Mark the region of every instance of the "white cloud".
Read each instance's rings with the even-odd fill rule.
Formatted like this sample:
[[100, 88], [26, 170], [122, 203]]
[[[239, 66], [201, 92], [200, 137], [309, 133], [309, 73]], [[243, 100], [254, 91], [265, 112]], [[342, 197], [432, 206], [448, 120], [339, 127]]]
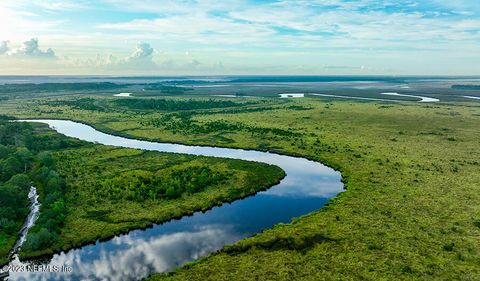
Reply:
[[41, 50], [39, 47], [38, 39], [37, 38], [33, 38], [29, 40], [24, 42], [23, 42], [22, 46], [16, 49], [14, 49], [8, 53], [11, 56], [21, 57], [40, 58], [55, 58], [55, 54], [53, 50], [49, 48], [45, 51]]
[[66, 0], [58, 1], [50, 1], [36, 0], [32, 3], [44, 9], [54, 11], [59, 11], [74, 10], [83, 9], [87, 7], [87, 3], [83, 3], [86, 1], [75, 0], [77, 1], [64, 1]]
[[21, 40], [21, 38], [29, 37], [33, 34], [42, 34], [42, 39], [44, 33], [48, 33], [58, 27], [62, 21], [58, 20], [53, 20], [47, 17], [41, 17], [31, 11], [24, 9], [21, 3], [18, 3], [14, 1], [2, 0], [0, 3], [0, 39]]
[[104, 0], [103, 2], [110, 4], [112, 8], [123, 11], [134, 12], [143, 12], [163, 14], [171, 14], [169, 15], [177, 14], [198, 13], [212, 11], [220, 11], [232, 9], [240, 9], [246, 7], [246, 2], [243, 0], [231, 0], [227, 1], [209, 0], [161, 0], [161, 4], [159, 0], [148, 0], [136, 1], [133, 6], [131, 0]]
[[93, 68], [104, 71], [127, 70], [151, 70], [157, 68], [157, 64], [153, 61], [155, 50], [149, 43], [139, 42], [131, 54], [125, 57], [118, 58], [112, 54], [102, 55], [97, 53], [94, 58], [80, 59], [73, 59], [69, 57], [63, 57], [63, 63], [71, 67], [82, 68]]
[[[233, 7], [220, 6], [216, 8], [209, 0], [196, 2], [182, 1], [156, 9], [160, 17], [152, 19], [137, 19], [120, 22], [104, 23], [97, 26], [105, 32], [123, 32], [127, 36], [139, 36], [153, 40], [160, 35], [167, 43], [172, 42], [187, 44], [196, 43], [204, 46], [221, 45], [241, 48], [245, 46], [256, 47], [271, 47], [276, 49], [291, 48], [328, 48], [340, 51], [366, 49], [401, 50], [422, 49], [426, 50], [459, 48], [459, 43], [474, 42], [480, 39], [478, 28], [480, 20], [476, 19], [450, 17], [426, 17], [427, 11], [420, 10], [413, 12], [406, 12], [397, 7], [393, 12], [385, 7], [398, 4], [383, 1], [367, 0], [352, 1], [330, 0], [306, 1], [281, 1], [272, 3], [242, 6], [241, 1], [234, 1]], [[416, 2], [404, 1], [402, 6], [415, 7]], [[109, 2], [119, 5], [126, 0], [113, 0]], [[141, 5], [135, 5], [132, 9], [147, 9]]]
[[7, 53], [9, 51], [8, 42], [9, 41], [0, 41], [0, 55]]
[[152, 62], [152, 58], [153, 56], [154, 50], [150, 45], [149, 43], [139, 42], [136, 46], [136, 47], [133, 53], [125, 59], [126, 64], [127, 63], [135, 63], [139, 62], [143, 63], [148, 62]]
[[49, 1], [41, 0], [2, 0], [0, 6], [7, 7], [15, 9], [26, 8], [31, 8], [35, 6], [42, 9], [50, 11], [59, 11], [76, 10], [83, 9], [87, 8], [89, 4], [94, 4], [87, 0], [47, 0]]

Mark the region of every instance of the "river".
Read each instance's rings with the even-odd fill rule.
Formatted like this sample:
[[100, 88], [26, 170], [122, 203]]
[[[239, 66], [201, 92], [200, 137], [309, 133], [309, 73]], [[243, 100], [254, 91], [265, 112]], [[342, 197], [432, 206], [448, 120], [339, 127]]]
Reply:
[[169, 152], [257, 161], [280, 166], [286, 173], [286, 177], [278, 184], [267, 190], [252, 196], [216, 207], [206, 212], [197, 212], [190, 216], [160, 224], [146, 230], [135, 230], [108, 240], [57, 254], [51, 258], [22, 263], [17, 260], [11, 262], [18, 266], [26, 266], [33, 263], [48, 268], [70, 268], [67, 272], [10, 272], [9, 280], [129, 280], [141, 279], [155, 272], [168, 272], [181, 265], [207, 255], [239, 240], [253, 235], [278, 223], [289, 223], [294, 217], [298, 217], [319, 209], [332, 198], [343, 190], [340, 173], [319, 163], [305, 159], [272, 153], [247, 150], [151, 142], [124, 138], [103, 133], [87, 125], [65, 120], [29, 120], [27, 121], [45, 123], [58, 132], [67, 136], [101, 144], [163, 152]]

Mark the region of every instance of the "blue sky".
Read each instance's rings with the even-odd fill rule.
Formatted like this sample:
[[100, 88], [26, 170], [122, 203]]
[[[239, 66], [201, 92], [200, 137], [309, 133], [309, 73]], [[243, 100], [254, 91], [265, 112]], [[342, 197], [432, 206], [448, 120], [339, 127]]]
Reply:
[[0, 74], [91, 74], [138, 75], [290, 74], [333, 75], [337, 74], [376, 75], [480, 75], [480, 3], [476, 0], [427, 1], [413, 0], [311, 0], [257, 1], [251, 0], [215, 1], [173, 0], [160, 1], [104, 0], [67, 0], [47, 1], [1, 0], [0, 7]]

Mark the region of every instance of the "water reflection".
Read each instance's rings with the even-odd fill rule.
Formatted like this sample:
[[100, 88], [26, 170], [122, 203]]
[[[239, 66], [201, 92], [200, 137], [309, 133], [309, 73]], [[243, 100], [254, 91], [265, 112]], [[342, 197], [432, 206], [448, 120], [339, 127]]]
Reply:
[[18, 280], [132, 280], [147, 276], [152, 272], [162, 272], [170, 270], [186, 261], [193, 260], [219, 249], [226, 244], [232, 243], [239, 239], [229, 227], [217, 225], [207, 226], [202, 229], [161, 234], [154, 237], [148, 237], [128, 235], [115, 238], [110, 243], [116, 246], [99, 244], [95, 246], [88, 246], [81, 250], [55, 256], [49, 263], [58, 265], [69, 264], [73, 269], [73, 273], [49, 273], [37, 274], [31, 273], [19, 274], [14, 277]]
[[279, 166], [287, 173], [287, 177], [279, 184], [266, 191], [253, 196], [214, 208], [204, 213], [198, 212], [191, 216], [159, 225], [147, 230], [137, 230], [110, 240], [56, 255], [52, 259], [41, 263], [60, 266], [69, 265], [74, 271], [70, 273], [11, 273], [11, 280], [123, 280], [140, 279], [152, 273], [169, 271], [189, 261], [195, 260], [243, 238], [253, 235], [280, 222], [287, 223], [293, 218], [309, 213], [320, 208], [331, 198], [340, 192], [343, 187], [340, 181], [340, 174], [318, 163], [304, 159], [270, 153], [232, 149], [166, 144], [127, 139], [101, 133], [88, 126], [70, 121], [48, 120], [39, 120], [52, 126], [60, 133], [85, 140], [110, 145], [167, 152], [171, 152], [259, 161]]

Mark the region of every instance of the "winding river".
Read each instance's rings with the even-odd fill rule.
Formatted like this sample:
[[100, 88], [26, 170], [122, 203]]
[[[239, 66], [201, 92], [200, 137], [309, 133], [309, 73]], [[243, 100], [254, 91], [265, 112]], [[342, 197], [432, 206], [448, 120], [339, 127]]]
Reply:
[[288, 223], [294, 218], [319, 209], [333, 197], [343, 190], [340, 173], [319, 163], [305, 159], [265, 152], [247, 150], [160, 143], [130, 139], [106, 134], [84, 124], [61, 120], [27, 120], [45, 123], [62, 134], [87, 141], [108, 145], [156, 151], [239, 159], [262, 162], [279, 166], [286, 172], [287, 176], [276, 186], [252, 196], [213, 208], [205, 213], [197, 212], [192, 216], [188, 216], [157, 225], [147, 230], [136, 230], [103, 242], [98, 241], [92, 245], [54, 255], [51, 259], [22, 263], [17, 260], [11, 261], [13, 265], [28, 265], [34, 263], [44, 268], [63, 267], [69, 268], [72, 272], [38, 272], [10, 272], [9, 280], [133, 280], [143, 278], [153, 273], [170, 271], [181, 265], [207, 255], [239, 240], [253, 235], [278, 223]]

